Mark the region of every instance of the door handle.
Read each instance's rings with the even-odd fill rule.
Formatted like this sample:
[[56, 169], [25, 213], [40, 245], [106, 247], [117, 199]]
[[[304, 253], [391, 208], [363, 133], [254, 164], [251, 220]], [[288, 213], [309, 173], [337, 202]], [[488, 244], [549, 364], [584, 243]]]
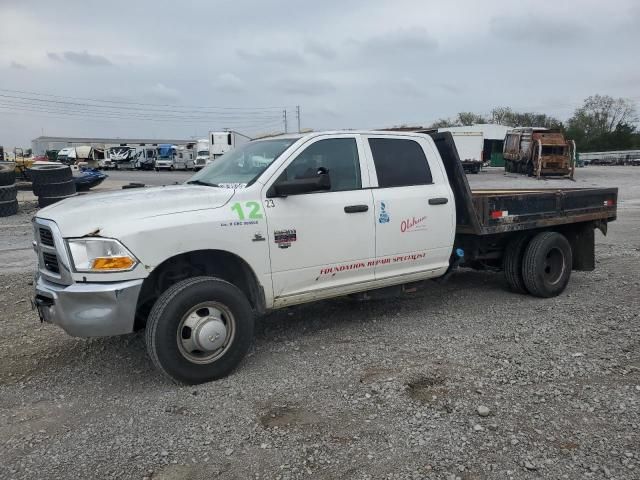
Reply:
[[436, 198], [432, 198], [428, 200], [429, 205], [442, 205], [448, 203], [448, 198], [444, 197], [440, 197]]
[[368, 211], [368, 205], [352, 205], [348, 206], [345, 206], [344, 209], [345, 213], [357, 213], [364, 212]]

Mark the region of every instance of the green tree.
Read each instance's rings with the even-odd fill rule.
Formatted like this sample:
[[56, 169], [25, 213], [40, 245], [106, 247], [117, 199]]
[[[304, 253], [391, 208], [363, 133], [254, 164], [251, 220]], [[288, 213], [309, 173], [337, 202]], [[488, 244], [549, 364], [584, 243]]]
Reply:
[[574, 114], [568, 121], [567, 135], [576, 141], [579, 150], [586, 151], [619, 150], [634, 148], [640, 141], [640, 136], [637, 132], [634, 124], [638, 121], [637, 111], [634, 104], [631, 100], [620, 98], [616, 99], [607, 95], [593, 95], [584, 100], [583, 105], [575, 110]]
[[445, 128], [450, 127], [457, 126], [455, 121], [450, 119], [444, 118], [437, 120], [430, 125], [429, 128]]
[[557, 128], [563, 128], [563, 124], [559, 119], [545, 114], [533, 112], [515, 112], [509, 107], [495, 107], [491, 113], [491, 123], [515, 127], [532, 127]]
[[469, 126], [477, 124], [487, 123], [487, 120], [481, 115], [471, 112], [461, 112], [457, 114], [456, 122], [458, 126]]

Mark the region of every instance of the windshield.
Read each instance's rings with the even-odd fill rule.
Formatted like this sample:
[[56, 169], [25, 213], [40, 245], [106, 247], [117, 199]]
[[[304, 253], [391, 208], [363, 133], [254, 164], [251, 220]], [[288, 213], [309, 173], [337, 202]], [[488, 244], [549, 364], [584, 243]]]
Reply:
[[158, 155], [157, 155], [159, 158], [168, 159], [172, 157], [175, 153], [175, 150], [171, 147], [162, 147], [162, 146], [158, 148]]
[[290, 146], [298, 139], [295, 138], [276, 139], [256, 141], [247, 143], [223, 155], [191, 178], [189, 182], [209, 184], [229, 188], [241, 188], [251, 183], [256, 178], [263, 173], [266, 168]]
[[209, 151], [207, 150], [202, 150], [197, 152], [197, 156], [209, 156]]

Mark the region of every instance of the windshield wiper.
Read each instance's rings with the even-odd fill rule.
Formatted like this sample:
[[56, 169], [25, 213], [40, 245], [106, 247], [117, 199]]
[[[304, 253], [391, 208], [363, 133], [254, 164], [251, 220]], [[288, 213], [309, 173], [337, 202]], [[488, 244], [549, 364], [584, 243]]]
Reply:
[[205, 182], [201, 180], [192, 180], [185, 183], [190, 184], [192, 184], [208, 186], [215, 187], [219, 187], [219, 185], [217, 184], [206, 182]]

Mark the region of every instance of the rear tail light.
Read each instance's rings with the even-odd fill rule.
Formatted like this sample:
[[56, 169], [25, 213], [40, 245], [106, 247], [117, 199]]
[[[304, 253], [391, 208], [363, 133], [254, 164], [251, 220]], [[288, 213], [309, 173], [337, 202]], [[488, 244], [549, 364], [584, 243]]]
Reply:
[[502, 218], [508, 216], [508, 211], [491, 211], [491, 213], [490, 214], [492, 219], [497, 219]]

